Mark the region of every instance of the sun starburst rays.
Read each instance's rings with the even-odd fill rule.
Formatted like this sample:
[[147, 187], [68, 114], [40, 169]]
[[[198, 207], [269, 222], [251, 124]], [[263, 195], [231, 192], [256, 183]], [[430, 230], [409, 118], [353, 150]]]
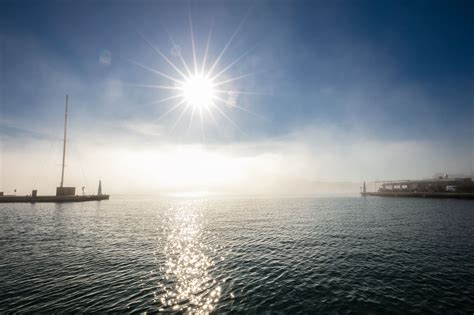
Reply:
[[161, 115], [158, 120], [182, 108], [172, 126], [171, 130], [175, 129], [186, 113], [190, 112], [188, 130], [192, 126], [196, 113], [200, 121], [201, 129], [204, 139], [204, 115], [209, 116], [213, 122], [217, 124], [214, 112], [216, 112], [238, 130], [242, 132], [241, 128], [228, 115], [224, 110], [238, 109], [256, 116], [260, 116], [237, 104], [237, 99], [240, 95], [253, 94], [257, 93], [230, 88], [226, 88], [227, 85], [255, 74], [255, 72], [242, 74], [232, 77], [227, 74], [229, 70], [233, 68], [247, 56], [252, 49], [246, 51], [226, 65], [220, 66], [222, 60], [242, 26], [244, 18], [219, 52], [216, 59], [211, 62], [209, 58], [210, 54], [212, 31], [208, 33], [203, 50], [202, 59], [198, 61], [198, 45], [195, 39], [192, 18], [189, 13], [189, 26], [192, 58], [191, 65], [187, 63], [178, 46], [168, 31], [168, 36], [174, 50], [174, 54], [182, 65], [182, 69], [168, 57], [155, 45], [141, 34], [140, 36], [150, 48], [160, 56], [173, 70], [174, 74], [162, 71], [133, 60], [127, 60], [138, 67], [169, 81], [169, 85], [165, 84], [128, 84], [132, 86], [164, 90], [168, 90], [174, 94], [154, 101], [148, 105], [165, 103], [179, 100]]

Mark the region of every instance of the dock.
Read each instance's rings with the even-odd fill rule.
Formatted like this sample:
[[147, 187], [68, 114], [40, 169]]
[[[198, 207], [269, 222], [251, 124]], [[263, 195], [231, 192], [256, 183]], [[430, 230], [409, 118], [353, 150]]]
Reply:
[[77, 195], [53, 196], [55, 195], [48, 196], [0, 196], [0, 203], [37, 203], [42, 202], [57, 203], [78, 202], [93, 201], [108, 200], [110, 195]]
[[374, 181], [374, 185], [379, 187], [371, 192], [367, 191], [366, 183], [364, 181], [361, 191], [361, 196], [394, 197], [436, 198], [469, 199], [474, 199], [474, 183], [470, 177], [454, 177], [452, 178], [447, 175], [431, 178], [433, 179], [411, 180]]
[[95, 201], [108, 200], [110, 196], [102, 193], [102, 185], [100, 179], [97, 194], [98, 195], [84, 195], [84, 187], [82, 187], [82, 195], [76, 195], [76, 188], [74, 187], [64, 185], [64, 180], [66, 156], [67, 131], [68, 105], [68, 95], [66, 95], [64, 126], [64, 131], [62, 157], [61, 179], [58, 187], [56, 187], [56, 195], [43, 195], [45, 196], [38, 195], [38, 190], [33, 188], [31, 195], [25, 195], [21, 196], [13, 195], [4, 195], [4, 192], [0, 192], [0, 203], [25, 203], [48, 202], [52, 203], [75, 202]]
[[405, 197], [428, 198], [435, 198], [442, 199], [446, 198], [457, 199], [474, 199], [474, 193], [452, 193], [448, 192], [444, 193], [426, 192], [368, 192], [360, 194], [363, 196], [390, 197]]

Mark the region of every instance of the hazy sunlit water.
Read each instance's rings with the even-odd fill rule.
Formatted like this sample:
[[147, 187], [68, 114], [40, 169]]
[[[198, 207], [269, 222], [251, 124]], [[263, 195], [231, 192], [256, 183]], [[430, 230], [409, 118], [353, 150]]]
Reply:
[[0, 311], [39, 312], [64, 312], [68, 311], [95, 312], [149, 312], [170, 311], [199, 313], [216, 312], [241, 312], [260, 313], [268, 311], [287, 313], [405, 313], [409, 312], [474, 313], [474, 205], [473, 201], [388, 198], [240, 199], [168, 199], [112, 196], [111, 201], [70, 204], [0, 204]]

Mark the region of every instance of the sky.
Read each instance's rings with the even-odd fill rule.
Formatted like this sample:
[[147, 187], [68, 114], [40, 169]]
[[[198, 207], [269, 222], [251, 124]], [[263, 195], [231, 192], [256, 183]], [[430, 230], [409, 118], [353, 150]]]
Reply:
[[[234, 194], [314, 194], [334, 192], [357, 193], [362, 181], [426, 178], [436, 173], [472, 174], [474, 166], [474, 40], [474, 3], [470, 1], [124, 1], [2, 1], [0, 5], [0, 191], [27, 194], [35, 187], [41, 193], [53, 193], [60, 180], [65, 94], [69, 95], [68, 139], [65, 184], [95, 192], [99, 178], [103, 183], [104, 191], [111, 193], [150, 193], [205, 192]], [[185, 64], [193, 74], [194, 68], [219, 76], [213, 83], [220, 83], [220, 98], [211, 110], [203, 109], [202, 117], [183, 105], [177, 107], [176, 82], [189, 77]]]

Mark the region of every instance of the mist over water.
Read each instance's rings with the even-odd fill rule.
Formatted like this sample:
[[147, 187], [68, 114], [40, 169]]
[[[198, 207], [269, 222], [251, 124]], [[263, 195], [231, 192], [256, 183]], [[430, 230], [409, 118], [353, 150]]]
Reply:
[[324, 313], [328, 312], [383, 313], [465, 313], [474, 311], [474, 215], [472, 201], [389, 198], [368, 198], [352, 197], [300, 199], [204, 199], [133, 197], [112, 196], [109, 202], [65, 204], [0, 204], [0, 311], [39, 312], [146, 312], [172, 311], [187, 313], [227, 312], [256, 313], [275, 311], [286, 313]]

